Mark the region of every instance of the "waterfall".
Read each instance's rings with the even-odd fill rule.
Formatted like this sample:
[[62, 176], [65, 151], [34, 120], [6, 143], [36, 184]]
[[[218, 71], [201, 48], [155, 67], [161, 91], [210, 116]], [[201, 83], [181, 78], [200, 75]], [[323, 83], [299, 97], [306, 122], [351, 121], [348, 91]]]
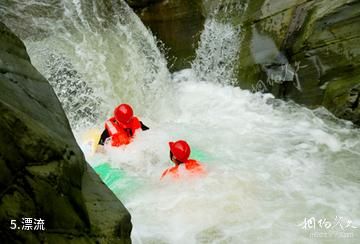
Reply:
[[109, 1], [55, 0], [51, 2], [45, 0], [33, 2], [22, 2], [12, 1], [7, 5], [0, 8], [1, 20], [11, 28], [23, 39], [27, 47], [33, 64], [52, 84], [63, 106], [73, 128], [90, 127], [104, 120], [112, 111], [115, 105], [121, 102], [131, 103], [140, 114], [146, 113], [149, 107], [154, 106], [153, 97], [160, 96], [165, 88], [170, 76], [166, 66], [166, 60], [157, 47], [155, 38], [145, 27], [124, 1]]

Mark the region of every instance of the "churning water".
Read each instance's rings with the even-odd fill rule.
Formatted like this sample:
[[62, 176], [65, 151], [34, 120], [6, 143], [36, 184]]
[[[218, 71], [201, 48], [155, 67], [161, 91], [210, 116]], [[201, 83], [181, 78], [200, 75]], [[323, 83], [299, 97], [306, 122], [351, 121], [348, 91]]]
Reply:
[[[113, 11], [121, 14], [104, 15], [102, 7], [99, 3], [90, 4], [80, 0], [59, 0], [56, 8], [58, 16], [37, 17], [38, 9], [46, 8], [46, 3], [28, 3], [28, 10], [18, 7], [17, 13], [4, 7], [0, 8], [3, 13], [13, 16], [15, 20], [7, 19], [7, 25], [16, 27], [17, 19], [28, 18], [39, 24], [37, 32], [41, 37], [23, 33], [20, 27], [14, 29], [23, 35], [34, 65], [52, 82], [65, 108], [75, 133], [79, 135], [84, 127], [103, 128], [104, 119], [111, 114], [114, 106], [121, 102], [132, 103], [136, 113], [151, 130], [139, 133], [133, 143], [123, 148], [107, 148], [107, 154], [87, 155], [89, 163], [95, 167], [107, 161], [113, 168], [122, 169], [122, 176], [108, 184], [131, 213], [133, 226], [132, 239], [134, 243], [303, 243], [359, 243], [359, 230], [352, 227], [360, 227], [360, 163], [360, 132], [349, 123], [336, 119], [324, 109], [310, 110], [295, 104], [276, 100], [270, 95], [254, 94], [229, 85], [232, 81], [235, 63], [240, 61], [233, 54], [237, 52], [235, 40], [241, 40], [241, 31], [226, 23], [219, 23], [214, 19], [207, 20], [195, 62], [190, 69], [173, 74], [168, 73], [165, 60], [156, 46], [156, 40], [124, 2], [119, 1], [119, 6], [113, 6]], [[159, 180], [162, 171], [170, 166], [168, 140], [187, 139], [195, 152], [193, 156], [201, 160], [208, 171], [208, 177], [176, 182]], [[302, 229], [304, 220], [313, 218], [336, 224], [335, 217], [344, 217], [353, 222], [344, 231], [340, 228], [309, 230]], [[334, 233], [330, 238], [313, 235], [319, 232]], [[339, 235], [343, 232], [353, 234], [346, 237]], [[20, 3], [10, 1], [16, 8]], [[82, 97], [75, 93], [80, 89]], [[103, 20], [106, 16], [112, 20]]]

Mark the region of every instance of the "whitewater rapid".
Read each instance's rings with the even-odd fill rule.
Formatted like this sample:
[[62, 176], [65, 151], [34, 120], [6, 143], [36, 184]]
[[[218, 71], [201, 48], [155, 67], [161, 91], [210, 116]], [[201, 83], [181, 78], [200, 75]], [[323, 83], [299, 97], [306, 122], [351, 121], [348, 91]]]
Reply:
[[[359, 203], [359, 170], [360, 134], [358, 130], [352, 129], [350, 123], [337, 120], [323, 109], [310, 110], [297, 105], [276, 100], [270, 95], [254, 94], [231, 86], [197, 81], [191, 70], [186, 70], [174, 75], [176, 82], [172, 83], [172, 92], [161, 98], [167, 100], [169, 105], [158, 109], [156, 121], [145, 116], [141, 118], [152, 130], [140, 132], [132, 144], [120, 149], [109, 148], [106, 155], [89, 158], [90, 163], [109, 162], [113, 168], [122, 168], [137, 183], [131, 192], [123, 191], [124, 183], [121, 179], [110, 186], [131, 212], [133, 226], [132, 239], [134, 243], [261, 243], [271, 240], [275, 243], [282, 241], [293, 243], [297, 241], [307, 243], [319, 243], [299, 226], [305, 218], [313, 217], [330, 219], [339, 216], [346, 216], [358, 225], [360, 218], [358, 209]], [[192, 147], [203, 152], [207, 156], [204, 162], [209, 174], [206, 178], [177, 182], [159, 181], [162, 171], [171, 166], [169, 160], [168, 140], [186, 139]]]

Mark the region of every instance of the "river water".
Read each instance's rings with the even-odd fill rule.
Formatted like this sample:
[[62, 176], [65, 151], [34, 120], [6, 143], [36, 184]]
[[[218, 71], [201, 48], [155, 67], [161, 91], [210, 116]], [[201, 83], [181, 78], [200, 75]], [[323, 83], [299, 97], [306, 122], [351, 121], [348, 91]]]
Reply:
[[[13, 1], [7, 6], [1, 6], [0, 11], [7, 19], [3, 21], [15, 30], [24, 39], [33, 63], [52, 83], [66, 111], [75, 134], [81, 144], [80, 135], [89, 128], [102, 129], [104, 120], [110, 116], [115, 105], [124, 102], [132, 104], [136, 114], [151, 130], [138, 133], [132, 144], [122, 148], [107, 148], [106, 154], [90, 155], [85, 151], [89, 163], [95, 167], [105, 162], [115, 169], [121, 169], [126, 175], [112, 181], [110, 187], [131, 213], [133, 226], [132, 237], [134, 243], [359, 243], [360, 207], [360, 131], [352, 127], [351, 123], [336, 119], [324, 109], [310, 110], [294, 103], [277, 100], [267, 94], [254, 93], [232, 86], [237, 58], [237, 42], [241, 40], [241, 31], [226, 23], [220, 23], [210, 17], [206, 21], [196, 58], [192, 64], [192, 68], [171, 74], [166, 67], [166, 61], [153, 36], [124, 2], [120, 1], [113, 8], [117, 14], [108, 14], [109, 24], [104, 18], [105, 6], [80, 0], [57, 0], [56, 4], [42, 1], [24, 3]], [[170, 166], [168, 140], [186, 139], [192, 147], [194, 156], [201, 160], [208, 172], [207, 177], [176, 182], [158, 180], [164, 170]], [[331, 223], [333, 228], [310, 229], [313, 219]], [[29, 20], [34, 27], [33, 32], [27, 33], [18, 22]], [[341, 216], [343, 229], [336, 224]], [[54, 16], [44, 10], [55, 9]], [[322, 237], [315, 233], [326, 233]]]

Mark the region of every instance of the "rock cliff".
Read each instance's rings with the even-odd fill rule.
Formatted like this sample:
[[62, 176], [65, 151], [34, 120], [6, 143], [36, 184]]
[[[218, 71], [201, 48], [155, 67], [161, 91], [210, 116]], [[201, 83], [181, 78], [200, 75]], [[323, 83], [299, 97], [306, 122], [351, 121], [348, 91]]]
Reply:
[[[12, 33], [4, 24], [0, 23], [0, 168], [0, 234], [2, 243], [130, 243], [130, 234], [132, 226], [130, 220], [130, 214], [122, 204], [104, 184], [85, 161], [83, 154], [75, 140], [64, 112], [56, 96], [48, 82], [32, 65], [23, 42]], [[43, 219], [45, 231], [21, 229], [23, 218]], [[15, 221], [19, 229], [12, 230], [11, 220]]]

